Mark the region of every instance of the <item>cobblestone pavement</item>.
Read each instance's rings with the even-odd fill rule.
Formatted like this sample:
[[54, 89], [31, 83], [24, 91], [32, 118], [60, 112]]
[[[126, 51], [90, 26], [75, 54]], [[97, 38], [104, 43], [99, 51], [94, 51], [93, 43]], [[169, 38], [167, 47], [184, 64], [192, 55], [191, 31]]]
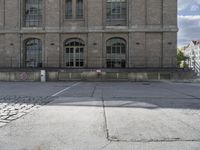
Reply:
[[1, 127], [12, 121], [17, 119], [21, 117], [34, 110], [39, 108], [41, 106], [46, 104], [51, 101], [49, 97], [38, 97], [20, 96], [3, 96], [5, 97], [0, 97], [0, 127]]

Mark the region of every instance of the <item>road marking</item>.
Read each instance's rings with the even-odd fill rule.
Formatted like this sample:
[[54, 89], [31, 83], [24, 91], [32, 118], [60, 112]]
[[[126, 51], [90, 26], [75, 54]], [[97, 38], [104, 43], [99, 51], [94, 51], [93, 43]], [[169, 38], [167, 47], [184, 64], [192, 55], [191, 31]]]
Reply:
[[77, 86], [77, 85], [81, 83], [79, 82], [77, 83], [76, 83], [58, 92], [52, 95], [52, 97], [54, 97], [72, 88], [73, 87]]

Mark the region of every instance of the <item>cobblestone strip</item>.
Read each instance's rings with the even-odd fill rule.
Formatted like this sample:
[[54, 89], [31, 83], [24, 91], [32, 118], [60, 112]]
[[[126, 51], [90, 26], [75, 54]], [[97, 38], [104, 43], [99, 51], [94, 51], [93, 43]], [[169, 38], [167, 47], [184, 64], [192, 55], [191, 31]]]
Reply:
[[0, 97], [0, 127], [1, 127], [12, 121], [17, 119], [25, 115], [31, 111], [40, 107], [41, 106], [46, 104], [50, 102], [51, 100], [51, 98], [49, 97], [38, 97], [20, 96], [7, 96], [5, 97]]

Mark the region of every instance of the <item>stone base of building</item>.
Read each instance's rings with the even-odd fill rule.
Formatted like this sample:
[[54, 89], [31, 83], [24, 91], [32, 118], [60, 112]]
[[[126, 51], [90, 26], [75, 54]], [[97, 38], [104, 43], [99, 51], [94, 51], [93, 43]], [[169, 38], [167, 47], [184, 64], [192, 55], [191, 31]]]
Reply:
[[[194, 72], [192, 70], [186, 69], [167, 68], [163, 69], [150, 68], [148, 69], [49, 69], [45, 70], [46, 72], [46, 81], [54, 81], [52, 82], [61, 81], [137, 81], [149, 81], [170, 80], [184, 80], [193, 79], [196, 77]], [[29, 69], [31, 70], [23, 69], [13, 69], [9, 70], [5, 69], [4, 70], [0, 70], [0, 81], [41, 81], [41, 70], [37, 69]]]

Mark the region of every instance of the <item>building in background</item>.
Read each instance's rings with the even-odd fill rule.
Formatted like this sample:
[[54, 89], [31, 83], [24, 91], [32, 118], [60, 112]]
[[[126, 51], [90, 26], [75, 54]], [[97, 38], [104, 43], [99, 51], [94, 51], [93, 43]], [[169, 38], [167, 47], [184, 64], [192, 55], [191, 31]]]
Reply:
[[194, 40], [190, 42], [190, 44], [186, 47], [184, 49], [185, 56], [189, 58], [189, 63], [188, 61], [189, 66], [195, 70], [199, 75], [200, 71], [200, 40]]
[[74, 68], [123, 68], [146, 67], [176, 67], [177, 30], [177, 0], [0, 0], [0, 67], [51, 67]]

